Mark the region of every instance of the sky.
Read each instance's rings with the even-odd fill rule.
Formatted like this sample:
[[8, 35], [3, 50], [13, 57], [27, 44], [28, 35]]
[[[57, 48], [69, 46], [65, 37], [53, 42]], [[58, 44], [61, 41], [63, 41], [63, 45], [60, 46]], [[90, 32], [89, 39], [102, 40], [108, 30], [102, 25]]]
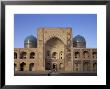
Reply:
[[14, 17], [14, 48], [24, 48], [24, 41], [27, 36], [32, 35], [36, 37], [37, 37], [37, 29], [43, 27], [57, 28], [60, 27], [71, 27], [72, 29], [72, 34], [74, 38], [76, 35], [80, 35], [84, 37], [86, 41], [86, 48], [97, 48], [97, 15], [95, 14], [15, 14]]

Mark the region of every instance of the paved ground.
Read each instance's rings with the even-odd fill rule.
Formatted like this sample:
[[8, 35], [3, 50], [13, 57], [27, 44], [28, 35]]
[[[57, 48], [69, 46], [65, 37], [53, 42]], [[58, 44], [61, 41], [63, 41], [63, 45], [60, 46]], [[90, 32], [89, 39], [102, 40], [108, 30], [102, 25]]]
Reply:
[[69, 73], [63, 72], [51, 72], [53, 73], [45, 72], [40, 72], [38, 73], [34, 72], [17, 72], [16, 71], [15, 76], [97, 76], [97, 73], [95, 72], [67, 72]]

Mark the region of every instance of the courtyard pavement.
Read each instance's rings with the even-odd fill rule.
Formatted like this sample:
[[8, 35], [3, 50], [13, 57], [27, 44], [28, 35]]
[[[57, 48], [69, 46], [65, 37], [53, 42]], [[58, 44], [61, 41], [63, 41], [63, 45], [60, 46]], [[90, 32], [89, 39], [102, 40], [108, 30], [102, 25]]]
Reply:
[[15, 74], [13, 75], [18, 76], [97, 76], [97, 73], [95, 72], [50, 72], [46, 71], [46, 72], [39, 71], [38, 73], [34, 72], [15, 72]]

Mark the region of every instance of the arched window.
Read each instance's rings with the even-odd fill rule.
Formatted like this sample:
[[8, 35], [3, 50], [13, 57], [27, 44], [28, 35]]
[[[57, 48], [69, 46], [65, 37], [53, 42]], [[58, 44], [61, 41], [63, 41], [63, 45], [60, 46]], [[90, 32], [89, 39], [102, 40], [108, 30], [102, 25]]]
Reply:
[[26, 63], [22, 62], [20, 65], [20, 71], [24, 71], [26, 66]]
[[84, 51], [83, 54], [84, 59], [85, 58], [89, 58], [89, 52], [88, 51]]
[[17, 68], [17, 64], [15, 62], [14, 65], [14, 71], [18, 70], [15, 68]]
[[97, 58], [97, 53], [95, 52], [93, 52], [93, 58]]
[[53, 52], [52, 54], [52, 58], [56, 58], [57, 54], [57, 52]]
[[35, 54], [36, 53], [32, 52], [30, 54], [30, 59], [34, 59], [35, 58]]
[[79, 52], [75, 52], [75, 58], [79, 58], [80, 57], [80, 53]]
[[90, 71], [90, 63], [88, 62], [84, 62], [83, 65], [83, 71]]
[[29, 67], [29, 71], [33, 71], [34, 69], [34, 63], [30, 63]]
[[17, 59], [17, 54], [18, 53], [14, 52], [14, 59]]
[[27, 53], [25, 52], [21, 52], [20, 55], [20, 59], [26, 59], [26, 57]]

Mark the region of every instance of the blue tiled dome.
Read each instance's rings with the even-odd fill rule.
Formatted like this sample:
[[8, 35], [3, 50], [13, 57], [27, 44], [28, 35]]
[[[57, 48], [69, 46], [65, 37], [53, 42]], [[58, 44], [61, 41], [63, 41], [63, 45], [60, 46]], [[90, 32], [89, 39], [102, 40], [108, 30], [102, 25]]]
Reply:
[[73, 40], [74, 43], [86, 43], [86, 41], [84, 37], [80, 35], [78, 35], [74, 37]]
[[[24, 47], [27, 48], [27, 47], [34, 48], [37, 46], [37, 38], [32, 35], [28, 36], [27, 36], [24, 41]], [[28, 45], [30, 46], [27, 46]]]
[[34, 35], [29, 35], [31, 36], [26, 37], [24, 41], [24, 43], [28, 43], [29, 42], [33, 43], [37, 41], [36, 37], [32, 36]]

